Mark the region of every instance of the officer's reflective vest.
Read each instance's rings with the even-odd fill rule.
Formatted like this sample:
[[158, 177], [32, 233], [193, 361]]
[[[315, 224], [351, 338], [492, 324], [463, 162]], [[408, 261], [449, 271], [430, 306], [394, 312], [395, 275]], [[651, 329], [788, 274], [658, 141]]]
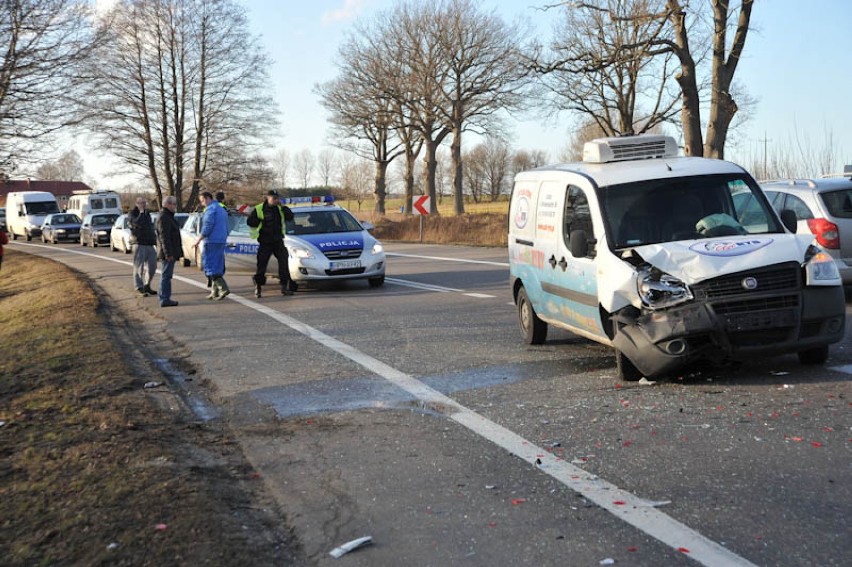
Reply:
[[[262, 222], [256, 227], [250, 227], [250, 237], [254, 239], [258, 239], [260, 235], [260, 231], [262, 227], [264, 216], [263, 210], [264, 208], [264, 203], [256, 205], [255, 209], [258, 219]], [[286, 235], [286, 223], [283, 208], [279, 204], [278, 208], [281, 218], [282, 236]]]

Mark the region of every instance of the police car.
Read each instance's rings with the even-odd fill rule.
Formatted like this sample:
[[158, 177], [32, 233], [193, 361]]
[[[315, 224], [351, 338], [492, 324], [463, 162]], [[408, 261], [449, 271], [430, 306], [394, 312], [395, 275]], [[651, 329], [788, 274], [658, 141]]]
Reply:
[[287, 223], [285, 243], [289, 253], [289, 268], [291, 280], [297, 285], [309, 282], [339, 280], [366, 279], [371, 287], [383, 286], [385, 278], [385, 254], [382, 244], [367, 231], [373, 227], [368, 223], [362, 224], [347, 210], [333, 203], [333, 196], [280, 199], [281, 203], [291, 207], [295, 220]]
[[[334, 204], [333, 196], [282, 198], [281, 203], [291, 207], [295, 219], [287, 223], [285, 241], [289, 256], [288, 266], [293, 289], [308, 282], [359, 279], [367, 279], [370, 286], [379, 287], [385, 283], [385, 256], [383, 246], [367, 230], [373, 227], [367, 223], [362, 224], [343, 208]], [[258, 242], [251, 237], [247, 221], [250, 207], [241, 207], [240, 210], [229, 210], [229, 232], [225, 253], [226, 270], [255, 271]], [[192, 213], [181, 230], [184, 266], [196, 265], [200, 267], [204, 240], [197, 250], [193, 246], [201, 232], [202, 213]], [[279, 272], [274, 255], [267, 266], [267, 274], [275, 276]]]

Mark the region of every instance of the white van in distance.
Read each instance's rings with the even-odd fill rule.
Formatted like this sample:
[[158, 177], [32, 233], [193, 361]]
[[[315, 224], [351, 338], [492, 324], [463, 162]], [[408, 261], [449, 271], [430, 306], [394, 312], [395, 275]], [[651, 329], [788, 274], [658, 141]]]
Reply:
[[671, 137], [647, 135], [593, 140], [585, 145], [583, 162], [541, 168], [516, 175], [509, 216], [509, 254], [512, 292], [517, 308], [521, 333], [528, 344], [544, 343], [549, 324], [615, 348], [618, 373], [625, 380], [667, 375], [697, 360], [742, 360], [764, 355], [797, 352], [802, 363], [821, 364], [828, 358], [828, 345], [842, 340], [845, 327], [845, 301], [839, 273], [831, 257], [815, 245], [813, 234], [795, 235], [796, 221], [784, 212], [781, 220], [751, 176], [739, 166], [722, 160], [681, 157]]
[[84, 219], [89, 213], [109, 213], [118, 215], [122, 214], [121, 202], [119, 194], [113, 191], [105, 190], [75, 191], [69, 200], [66, 212], [76, 214], [79, 218]]
[[51, 193], [38, 191], [24, 191], [22, 192], [12, 192], [7, 195], [6, 203], [7, 219], [7, 229], [15, 241], [19, 236], [26, 237], [26, 241], [31, 241], [33, 237], [41, 236], [41, 227], [47, 215], [60, 212], [55, 196]]

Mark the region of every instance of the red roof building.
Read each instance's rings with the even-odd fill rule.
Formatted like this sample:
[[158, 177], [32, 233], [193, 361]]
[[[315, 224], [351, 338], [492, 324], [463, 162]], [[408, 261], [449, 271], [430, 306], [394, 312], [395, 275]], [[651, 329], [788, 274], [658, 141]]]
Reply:
[[91, 189], [88, 185], [82, 182], [68, 181], [46, 181], [24, 180], [8, 180], [4, 182], [0, 182], [0, 207], [5, 207], [6, 199], [6, 195], [11, 192], [30, 191], [42, 191], [52, 193], [56, 198], [60, 209], [66, 209], [68, 200], [74, 191], [90, 191]]

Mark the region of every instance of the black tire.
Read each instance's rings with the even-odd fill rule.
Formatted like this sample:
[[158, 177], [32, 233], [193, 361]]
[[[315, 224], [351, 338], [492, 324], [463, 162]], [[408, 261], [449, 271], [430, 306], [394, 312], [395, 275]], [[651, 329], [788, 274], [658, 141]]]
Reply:
[[797, 352], [800, 363], [804, 365], [822, 365], [827, 361], [829, 354], [829, 348], [828, 345]]
[[183, 266], [186, 267], [190, 267], [191, 265], [191, 260], [186, 258], [183, 258], [182, 261]]
[[622, 352], [615, 348], [616, 367], [617, 377], [623, 381], [628, 382], [633, 382], [638, 381], [644, 376], [627, 357]]
[[518, 293], [517, 300], [519, 327], [522, 336], [525, 343], [531, 345], [544, 344], [547, 334], [547, 324], [539, 319], [526, 293], [525, 288], [521, 287]]
[[385, 281], [385, 276], [383, 275], [378, 277], [370, 278], [368, 280], [370, 287], [375, 288], [383, 286], [383, 285]]

